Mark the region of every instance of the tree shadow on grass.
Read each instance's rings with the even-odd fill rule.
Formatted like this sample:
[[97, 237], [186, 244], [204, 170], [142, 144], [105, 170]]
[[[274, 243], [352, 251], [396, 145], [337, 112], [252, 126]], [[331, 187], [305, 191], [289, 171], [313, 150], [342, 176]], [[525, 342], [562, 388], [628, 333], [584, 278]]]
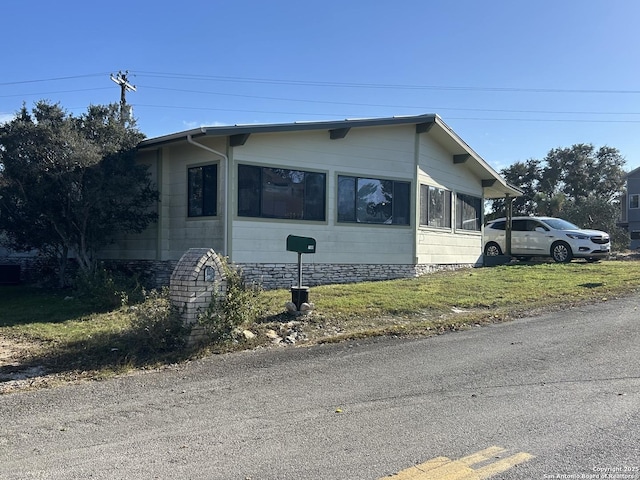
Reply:
[[43, 289], [35, 287], [17, 285], [19, 286], [0, 286], [0, 327], [10, 327], [38, 323], [63, 323], [69, 320], [73, 320], [99, 313], [103, 313], [109, 309], [101, 308], [80, 301], [72, 296], [70, 291], [52, 290]]

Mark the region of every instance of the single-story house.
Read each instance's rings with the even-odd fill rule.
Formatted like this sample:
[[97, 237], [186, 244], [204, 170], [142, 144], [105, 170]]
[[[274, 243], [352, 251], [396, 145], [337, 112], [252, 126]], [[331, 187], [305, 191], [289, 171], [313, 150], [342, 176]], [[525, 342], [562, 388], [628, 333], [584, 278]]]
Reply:
[[435, 114], [417, 116], [296, 123], [204, 127], [145, 140], [139, 144], [139, 160], [149, 166], [160, 193], [158, 222], [141, 234], [129, 235], [103, 252], [102, 258], [146, 263], [167, 272], [189, 248], [212, 248], [243, 269], [246, 279], [260, 281], [268, 288], [297, 285], [297, 254], [285, 249], [288, 234], [316, 239], [316, 252], [302, 256], [305, 285], [410, 277], [441, 269], [482, 264], [483, 200], [519, 196], [519, 190], [510, 185]]
[[627, 192], [621, 201], [621, 218], [618, 224], [628, 230], [631, 240], [630, 249], [640, 249], [640, 167], [633, 170], [626, 175], [627, 185]]

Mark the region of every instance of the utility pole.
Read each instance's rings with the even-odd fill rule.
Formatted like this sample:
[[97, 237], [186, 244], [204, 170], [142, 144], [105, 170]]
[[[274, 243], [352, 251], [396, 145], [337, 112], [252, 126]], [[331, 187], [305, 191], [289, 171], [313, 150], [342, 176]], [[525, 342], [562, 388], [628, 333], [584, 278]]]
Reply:
[[126, 105], [126, 91], [136, 91], [136, 87], [129, 83], [127, 76], [129, 72], [128, 70], [123, 73], [119, 71], [116, 77], [111, 73], [110, 79], [119, 85], [121, 89], [120, 110], [121, 118], [123, 123], [130, 119], [130, 109]]

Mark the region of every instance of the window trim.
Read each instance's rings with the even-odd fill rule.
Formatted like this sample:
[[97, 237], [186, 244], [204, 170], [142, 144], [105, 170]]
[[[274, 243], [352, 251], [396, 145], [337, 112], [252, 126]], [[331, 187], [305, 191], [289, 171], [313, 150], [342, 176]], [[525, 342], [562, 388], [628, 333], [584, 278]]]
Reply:
[[[335, 218], [336, 224], [343, 225], [358, 225], [375, 226], [380, 225], [384, 226], [407, 227], [412, 226], [412, 181], [407, 179], [403, 179], [384, 177], [376, 177], [368, 175], [361, 175], [350, 173], [335, 173], [336, 184], [335, 188], [336, 194], [336, 211]], [[357, 197], [358, 185], [358, 180], [373, 180], [381, 182], [392, 182], [394, 194], [398, 184], [402, 185], [407, 190], [406, 207], [406, 223], [400, 223], [372, 222], [358, 221], [358, 201]], [[340, 182], [343, 178], [353, 180], [355, 184], [354, 195], [353, 193], [354, 220], [349, 220], [341, 219], [340, 208], [341, 199], [340, 196]], [[394, 203], [392, 193], [391, 218], [397, 217]]]
[[[187, 165], [187, 182], [187, 192], [186, 213], [188, 219], [196, 219], [209, 218], [218, 216], [219, 175], [219, 162], [211, 162], [211, 163]], [[203, 213], [198, 215], [191, 213], [191, 204], [192, 188], [190, 176], [191, 175], [191, 171], [196, 169], [202, 169], [203, 173], [203, 182], [202, 186], [203, 192], [202, 203], [201, 207], [203, 212], [205, 211], [206, 198], [212, 198], [213, 200], [215, 213], [211, 214], [207, 214]], [[215, 179], [213, 197], [211, 197], [205, 193], [204, 168], [214, 167], [215, 171]]]

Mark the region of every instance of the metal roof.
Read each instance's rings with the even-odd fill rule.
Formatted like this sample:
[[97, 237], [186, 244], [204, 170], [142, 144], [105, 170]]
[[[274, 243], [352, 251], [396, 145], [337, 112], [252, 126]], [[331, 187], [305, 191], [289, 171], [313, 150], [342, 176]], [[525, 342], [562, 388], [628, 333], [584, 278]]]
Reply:
[[413, 116], [399, 116], [380, 118], [347, 119], [341, 120], [264, 124], [243, 124], [203, 127], [198, 128], [144, 140], [139, 144], [139, 148], [148, 148], [159, 144], [168, 143], [184, 139], [189, 135], [196, 137], [204, 135], [211, 136], [225, 136], [249, 133], [271, 133], [318, 130], [328, 130], [340, 128], [348, 128], [395, 125], [409, 124], [430, 123], [434, 122], [438, 116], [433, 114]]

